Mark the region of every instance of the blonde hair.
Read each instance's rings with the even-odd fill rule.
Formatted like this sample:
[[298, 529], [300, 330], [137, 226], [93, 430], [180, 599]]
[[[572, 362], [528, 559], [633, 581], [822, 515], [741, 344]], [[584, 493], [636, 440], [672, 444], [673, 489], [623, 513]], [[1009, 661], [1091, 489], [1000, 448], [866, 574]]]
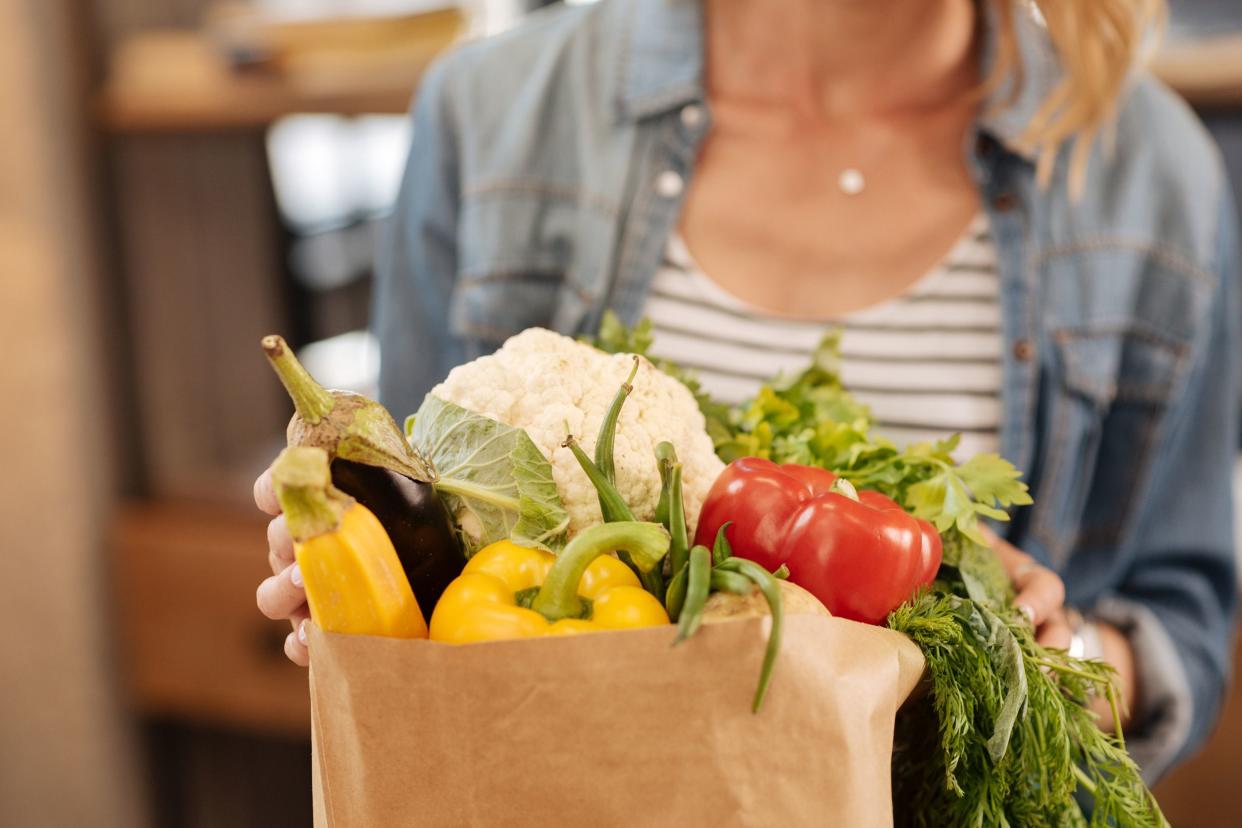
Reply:
[[1026, 126], [1021, 143], [1037, 155], [1039, 179], [1045, 185], [1050, 179], [1061, 147], [1071, 145], [1069, 167], [1070, 192], [1076, 196], [1081, 193], [1091, 149], [1097, 138], [1109, 139], [1118, 101], [1129, 74], [1156, 41], [1166, 19], [1166, 0], [983, 0], [990, 4], [1000, 24], [994, 70], [987, 84], [998, 86], [1013, 80], [1009, 88], [1014, 96], [1023, 81], [1014, 24], [1014, 14], [1031, 14], [1040, 18], [1058, 55], [1064, 74]]

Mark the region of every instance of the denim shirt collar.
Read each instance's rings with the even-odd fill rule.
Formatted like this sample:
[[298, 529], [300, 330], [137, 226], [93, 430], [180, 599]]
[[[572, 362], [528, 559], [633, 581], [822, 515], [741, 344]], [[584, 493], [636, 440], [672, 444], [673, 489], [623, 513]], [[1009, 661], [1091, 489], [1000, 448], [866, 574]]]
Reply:
[[[658, 115], [689, 103], [704, 103], [706, 95], [703, 79], [704, 25], [701, 0], [633, 0], [619, 53], [617, 106], [620, 119], [637, 120]], [[992, 90], [982, 107], [979, 127], [1016, 155], [1033, 162], [1035, 153], [1020, 140], [1028, 125], [1061, 76], [1056, 55], [1043, 27], [1019, 7], [1015, 12], [1014, 26], [1018, 45], [1020, 71]], [[982, 15], [983, 45], [981, 52], [981, 75], [986, 78], [995, 62], [998, 22], [991, 4], [987, 4]]]
[[619, 50], [618, 93], [618, 111], [622, 119], [637, 120], [657, 115], [691, 102], [702, 102], [706, 96], [703, 80], [704, 26], [701, 0], [635, 0], [629, 6], [629, 15]]

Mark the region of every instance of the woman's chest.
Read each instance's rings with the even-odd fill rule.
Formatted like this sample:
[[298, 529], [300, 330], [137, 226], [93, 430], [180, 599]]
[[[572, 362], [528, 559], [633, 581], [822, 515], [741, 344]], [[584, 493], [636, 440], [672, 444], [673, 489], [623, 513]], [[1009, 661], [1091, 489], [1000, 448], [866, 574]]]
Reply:
[[758, 307], [802, 317], [826, 317], [854, 311], [900, 295], [945, 256], [978, 208], [978, 193], [960, 156], [960, 139], [934, 144], [907, 139], [881, 146], [879, 152], [851, 136], [815, 135], [800, 137], [737, 136], [726, 132], [707, 137], [681, 212], [679, 228], [699, 261], [723, 288]]

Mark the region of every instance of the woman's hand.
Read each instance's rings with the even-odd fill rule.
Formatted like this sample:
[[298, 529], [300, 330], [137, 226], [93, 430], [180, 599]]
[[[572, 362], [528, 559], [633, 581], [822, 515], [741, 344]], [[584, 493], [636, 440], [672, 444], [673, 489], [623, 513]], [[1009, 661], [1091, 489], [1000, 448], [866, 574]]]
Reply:
[[[1023, 609], [1036, 629], [1038, 643], [1049, 648], [1068, 649], [1072, 643], [1073, 630], [1064, 606], [1065, 593], [1064, 584], [1059, 576], [1001, 538], [984, 526], [982, 530], [1004, 566], [1016, 590], [1015, 604]], [[1113, 626], [1096, 622], [1103, 653], [1099, 657], [1115, 669], [1116, 685], [1123, 702], [1121, 720], [1123, 729], [1130, 727], [1130, 710], [1136, 703], [1138, 689], [1132, 650], [1126, 637]], [[1100, 727], [1109, 733], [1114, 729], [1114, 720], [1105, 697], [1096, 697], [1091, 705], [1097, 714]]]
[[273, 488], [270, 468], [255, 481], [254, 498], [257, 506], [266, 513], [274, 516], [268, 527], [269, 561], [273, 574], [259, 585], [256, 596], [260, 612], [274, 620], [289, 620], [295, 629], [286, 638], [284, 649], [286, 656], [297, 665], [307, 666], [309, 662], [304, 623], [309, 616], [300, 570], [295, 561], [293, 544]]
[[990, 545], [997, 553], [1014, 586], [1016, 593], [1015, 604], [1025, 612], [1035, 629], [1038, 643], [1048, 648], [1065, 649], [1071, 645], [1072, 631], [1064, 610], [1065, 590], [1062, 580], [1055, 572], [1039, 564], [1030, 556], [1008, 543], [983, 525], [982, 530]]

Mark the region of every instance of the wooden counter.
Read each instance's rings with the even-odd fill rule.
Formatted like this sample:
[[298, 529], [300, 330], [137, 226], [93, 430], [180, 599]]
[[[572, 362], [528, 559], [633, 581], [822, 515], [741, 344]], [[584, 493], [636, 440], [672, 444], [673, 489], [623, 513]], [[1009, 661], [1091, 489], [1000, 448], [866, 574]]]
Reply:
[[143, 714], [304, 737], [309, 733], [309, 698], [306, 671], [286, 661], [282, 647], [290, 625], [267, 620], [257, 609], [254, 594], [259, 583], [268, 573], [265, 518], [254, 509], [237, 509], [184, 502], [137, 501], [120, 510], [112, 535], [113, 566], [124, 681], [130, 706]]
[[1242, 34], [1233, 34], [1205, 40], [1167, 44], [1151, 65], [1156, 74], [1188, 100], [1195, 107], [1202, 110], [1230, 108], [1242, 108]]
[[[358, 50], [294, 62], [285, 66], [236, 71], [203, 33], [181, 30], [156, 30], [133, 38], [116, 50], [99, 102], [101, 120], [108, 129], [118, 132], [165, 132], [260, 128], [285, 115], [302, 112], [352, 114], [405, 112], [423, 69], [462, 33], [462, 20], [431, 18], [418, 39], [365, 54]], [[1155, 72], [1199, 109], [1242, 107], [1242, 34], [1189, 43], [1171, 43], [1152, 64]]]
[[268, 63], [245, 68], [234, 67], [207, 34], [192, 30], [154, 30], [132, 37], [115, 50], [97, 104], [100, 121], [111, 132], [203, 132], [264, 127], [283, 116], [295, 113], [405, 113], [422, 72], [434, 57], [455, 42], [466, 28], [464, 15], [453, 10], [419, 15], [414, 23], [406, 23], [400, 36], [372, 40], [362, 47], [355, 38], [335, 45], [322, 36], [313, 48], [291, 48]]

